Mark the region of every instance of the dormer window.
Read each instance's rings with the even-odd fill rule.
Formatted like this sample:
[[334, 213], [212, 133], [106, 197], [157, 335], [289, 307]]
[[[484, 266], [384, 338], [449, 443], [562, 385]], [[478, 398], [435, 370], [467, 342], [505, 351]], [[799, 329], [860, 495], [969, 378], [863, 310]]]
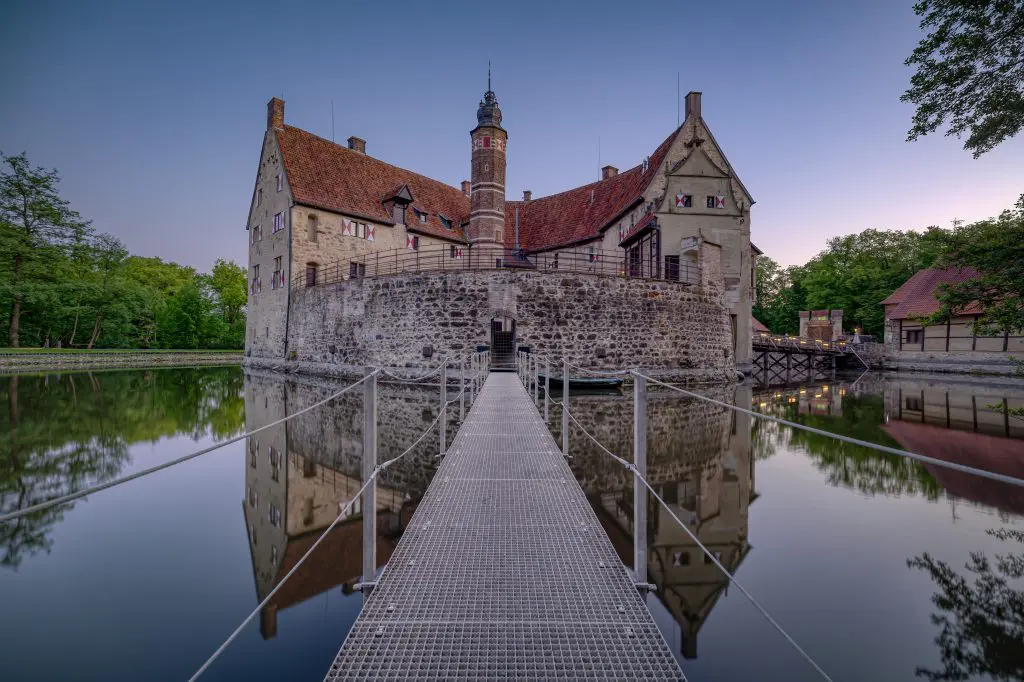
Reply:
[[415, 214], [419, 223], [423, 224], [427, 223], [428, 214], [424, 212], [414, 208]]
[[453, 229], [452, 225], [452, 221], [443, 216], [439, 214], [439, 218], [443, 226], [447, 230], [451, 230]]
[[395, 202], [392, 206], [392, 219], [395, 224], [405, 225], [406, 205]]
[[[406, 208], [413, 202], [413, 198], [407, 185], [401, 185], [385, 196], [383, 200], [384, 205], [393, 222], [397, 225], [406, 225]], [[414, 208], [418, 216], [420, 212]]]

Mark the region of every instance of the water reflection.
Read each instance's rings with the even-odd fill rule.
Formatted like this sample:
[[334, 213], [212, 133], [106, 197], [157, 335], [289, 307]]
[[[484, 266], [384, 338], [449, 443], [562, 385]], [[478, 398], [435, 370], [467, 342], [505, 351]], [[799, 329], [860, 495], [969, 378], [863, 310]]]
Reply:
[[[0, 377], [0, 391], [7, 410], [0, 410], [0, 451], [5, 455], [0, 461], [0, 513], [7, 513], [83, 489], [118, 476], [130, 462], [129, 446], [183, 433], [197, 439], [208, 435], [223, 438], [237, 434], [243, 422], [242, 375], [235, 367], [214, 367], [200, 369], [169, 369], [145, 371], [88, 372]], [[52, 549], [51, 531], [75, 503], [36, 512], [0, 526], [0, 565], [16, 570], [25, 558]]]
[[[358, 492], [362, 484], [363, 440], [363, 406], [361, 394], [353, 392], [333, 401], [327, 409], [314, 410], [248, 438], [246, 448], [243, 509], [257, 591], [257, 601], [263, 601]], [[261, 612], [260, 631], [265, 640], [276, 636], [278, 612], [339, 586], [346, 595], [361, 575], [363, 546], [361, 500], [356, 500], [350, 511]], [[377, 566], [386, 565], [435, 470], [439, 439], [436, 427], [414, 451], [384, 472], [377, 483]], [[379, 436], [378, 462], [400, 455], [434, 421], [439, 405], [438, 387], [423, 388], [381, 383], [378, 389]], [[338, 384], [307, 379], [284, 382], [277, 376], [248, 372], [245, 377], [246, 428], [250, 432], [322, 399], [337, 390]], [[450, 413], [449, 434], [458, 428], [458, 410]]]

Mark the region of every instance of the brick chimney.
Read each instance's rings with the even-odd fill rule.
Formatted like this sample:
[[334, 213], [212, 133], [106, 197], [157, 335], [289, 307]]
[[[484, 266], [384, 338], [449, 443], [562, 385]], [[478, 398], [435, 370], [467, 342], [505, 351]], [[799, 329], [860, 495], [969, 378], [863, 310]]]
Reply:
[[272, 128], [283, 129], [284, 123], [284, 110], [285, 102], [277, 97], [273, 97], [267, 104], [267, 125], [268, 129]]
[[468, 180], [463, 180], [461, 183], [461, 188], [464, 195], [469, 196], [471, 195], [471, 182]]
[[530, 202], [532, 199], [532, 191], [528, 190], [524, 190], [523, 193], [523, 201], [526, 202]]
[[689, 119], [692, 115], [695, 117], [701, 117], [701, 92], [690, 91], [686, 96], [685, 101], [685, 119]]
[[608, 179], [617, 175], [618, 170], [615, 166], [607, 165], [602, 168], [602, 179]]
[[363, 154], [367, 153], [366, 152], [366, 140], [353, 136], [352, 136], [347, 139], [348, 144], [348, 148]]

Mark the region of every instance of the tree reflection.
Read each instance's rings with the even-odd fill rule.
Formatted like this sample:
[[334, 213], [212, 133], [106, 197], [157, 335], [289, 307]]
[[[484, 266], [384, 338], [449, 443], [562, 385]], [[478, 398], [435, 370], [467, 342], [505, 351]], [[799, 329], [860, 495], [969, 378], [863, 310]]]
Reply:
[[[0, 513], [7, 513], [83, 489], [117, 476], [130, 459], [129, 445], [183, 433], [195, 438], [210, 436], [220, 439], [239, 433], [244, 421], [243, 376], [237, 367], [72, 373], [54, 375], [12, 376], [0, 382], [7, 411], [0, 410], [0, 460]], [[51, 530], [71, 505], [61, 505], [0, 524], [0, 565], [17, 569], [24, 557], [52, 548]]]
[[[931, 680], [966, 680], [982, 673], [996, 680], [1013, 681], [1024, 680], [1024, 592], [1009, 582], [1024, 577], [1024, 553], [997, 554], [992, 561], [983, 552], [972, 552], [966, 567], [971, 576], [965, 577], [953, 570], [946, 562], [937, 560], [928, 553], [908, 560], [908, 566], [928, 572], [939, 590], [931, 599], [939, 611], [930, 618], [941, 630], [935, 640], [939, 647], [943, 666], [940, 670], [917, 668], [916, 675]], [[1003, 541], [1011, 540], [1024, 545], [1024, 532], [1010, 529], [990, 529], [985, 532]]]
[[[830, 437], [795, 429], [779, 429], [773, 434], [776, 440], [806, 451], [818, 469], [826, 474], [828, 482], [835, 486], [853, 489], [868, 495], [882, 494], [891, 496], [905, 494], [920, 495], [930, 500], [937, 500], [942, 493], [942, 488], [923, 466], [898, 456], [879, 452], [870, 448], [837, 441]], [[811, 427], [871, 442], [896, 447], [900, 446], [882, 429], [885, 422], [885, 407], [882, 395], [859, 395], [846, 394], [842, 399], [841, 409], [832, 410], [828, 415], [802, 412], [800, 402], [762, 402], [760, 411]], [[771, 440], [754, 437], [758, 459], [769, 455], [764, 451], [771, 446], [757, 445], [760, 440]]]

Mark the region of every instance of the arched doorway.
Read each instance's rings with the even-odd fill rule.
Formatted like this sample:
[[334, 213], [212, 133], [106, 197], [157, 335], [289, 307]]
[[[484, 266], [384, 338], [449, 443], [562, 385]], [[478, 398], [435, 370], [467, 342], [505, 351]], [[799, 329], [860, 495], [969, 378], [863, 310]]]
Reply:
[[491, 337], [490, 341], [491, 351], [491, 371], [515, 371], [516, 333], [516, 322], [514, 318], [508, 317], [492, 317], [491, 322]]

